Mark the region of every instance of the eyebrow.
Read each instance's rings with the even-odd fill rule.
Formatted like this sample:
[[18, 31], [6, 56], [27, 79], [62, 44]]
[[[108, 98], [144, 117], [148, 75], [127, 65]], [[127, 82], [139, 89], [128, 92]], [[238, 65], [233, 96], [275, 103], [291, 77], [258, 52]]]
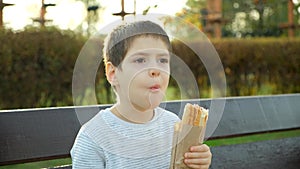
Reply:
[[[150, 52], [145, 52], [139, 51], [141, 52], [136, 52], [130, 55], [131, 56], [141, 55], [142, 56], [149, 56], [147, 55], [151, 54], [151, 52], [149, 53]], [[170, 56], [169, 52], [167, 52], [163, 51], [163, 52], [156, 53], [156, 55], [161, 56]]]

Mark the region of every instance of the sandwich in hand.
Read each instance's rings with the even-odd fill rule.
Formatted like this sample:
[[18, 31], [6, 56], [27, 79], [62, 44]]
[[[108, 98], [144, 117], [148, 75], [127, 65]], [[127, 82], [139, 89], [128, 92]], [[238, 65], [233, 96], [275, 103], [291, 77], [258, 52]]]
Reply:
[[188, 102], [185, 106], [183, 115], [182, 117], [182, 121], [179, 122], [175, 124], [174, 129], [173, 141], [172, 150], [171, 166], [170, 169], [186, 169], [190, 168], [186, 166], [183, 161], [184, 159], [184, 153], [189, 151], [190, 146], [199, 145], [203, 143], [205, 132], [206, 127], [206, 123], [208, 119], [208, 110], [203, 108], [196, 104], [193, 105], [189, 103]]

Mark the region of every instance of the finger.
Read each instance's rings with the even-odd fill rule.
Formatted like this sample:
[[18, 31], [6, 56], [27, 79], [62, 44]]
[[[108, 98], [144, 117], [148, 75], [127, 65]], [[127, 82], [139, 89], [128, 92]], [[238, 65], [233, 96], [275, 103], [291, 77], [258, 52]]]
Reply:
[[209, 165], [200, 165], [191, 164], [187, 165], [188, 167], [196, 169], [208, 169], [209, 167]]
[[212, 155], [210, 151], [205, 151], [207, 152], [188, 152], [184, 154], [184, 157], [187, 158], [210, 158]]
[[201, 159], [197, 158], [198, 159], [185, 159], [184, 162], [186, 164], [203, 165], [210, 165], [210, 158], [205, 158]]
[[202, 145], [195, 146], [191, 146], [190, 151], [195, 152], [201, 152], [210, 151], [210, 149], [206, 144], [202, 144]]

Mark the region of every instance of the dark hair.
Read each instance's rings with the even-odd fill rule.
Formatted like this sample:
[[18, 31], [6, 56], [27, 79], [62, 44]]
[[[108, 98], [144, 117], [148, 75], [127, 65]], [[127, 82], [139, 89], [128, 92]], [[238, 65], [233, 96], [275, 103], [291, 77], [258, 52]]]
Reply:
[[171, 50], [171, 46], [169, 38], [167, 34], [162, 27], [155, 23], [150, 21], [136, 21], [138, 22], [127, 23], [119, 26], [112, 30], [112, 31], [106, 38], [104, 42], [103, 55], [104, 53], [104, 61], [105, 63], [110, 62], [115, 66], [121, 68], [121, 65], [120, 65], [129, 49], [134, 39], [138, 38], [139, 37], [148, 37], [157, 38], [163, 41], [167, 46], [169, 51]]

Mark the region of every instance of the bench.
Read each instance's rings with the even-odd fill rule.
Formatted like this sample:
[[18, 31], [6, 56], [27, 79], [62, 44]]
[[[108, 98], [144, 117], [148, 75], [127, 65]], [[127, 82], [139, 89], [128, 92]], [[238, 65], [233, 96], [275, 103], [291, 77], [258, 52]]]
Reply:
[[[12, 110], [0, 110], [0, 165], [6, 165], [62, 158], [69, 157], [69, 152], [72, 146], [77, 133], [81, 126], [77, 118], [76, 110], [78, 110], [90, 113], [86, 121], [93, 116], [100, 110], [108, 107], [111, 105], [97, 105], [93, 106], [71, 107], [44, 108]], [[295, 130], [300, 129], [300, 94], [285, 94], [281, 95], [236, 97], [212, 99], [173, 101], [167, 102], [163, 105], [165, 108], [174, 112], [182, 112], [182, 104], [189, 102], [194, 102], [199, 103], [203, 106], [211, 109], [210, 106], [214, 101], [218, 102], [220, 101], [225, 103], [224, 112], [219, 124], [208, 140], [212, 140], [222, 138], [226, 138], [279, 131]], [[286, 138], [231, 145], [226, 145], [210, 147], [213, 155], [211, 168], [215, 169], [226, 168], [234, 169], [235, 168], [265, 168], [280, 169], [284, 168], [295, 169], [300, 167], [300, 136]], [[209, 119], [208, 123], [213, 123], [213, 119]], [[71, 168], [71, 166], [63, 166], [62, 168]]]

